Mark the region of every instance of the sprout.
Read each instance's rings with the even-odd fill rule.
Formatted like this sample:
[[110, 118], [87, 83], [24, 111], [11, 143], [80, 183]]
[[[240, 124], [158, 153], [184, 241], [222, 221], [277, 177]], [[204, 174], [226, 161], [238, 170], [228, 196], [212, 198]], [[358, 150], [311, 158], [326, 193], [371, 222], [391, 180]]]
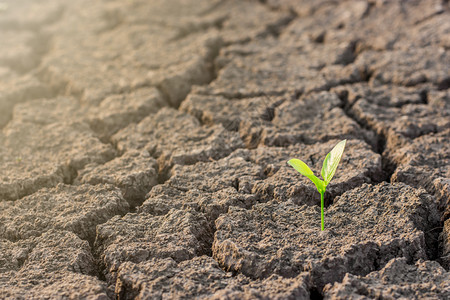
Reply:
[[333, 177], [343, 154], [344, 149], [346, 144], [346, 140], [342, 140], [328, 153], [323, 163], [321, 172], [322, 180], [315, 176], [309, 167], [302, 161], [298, 159], [292, 159], [287, 162], [300, 173], [305, 176], [309, 178], [315, 185], [317, 189], [321, 196], [321, 230], [324, 231], [324, 195], [327, 186]]

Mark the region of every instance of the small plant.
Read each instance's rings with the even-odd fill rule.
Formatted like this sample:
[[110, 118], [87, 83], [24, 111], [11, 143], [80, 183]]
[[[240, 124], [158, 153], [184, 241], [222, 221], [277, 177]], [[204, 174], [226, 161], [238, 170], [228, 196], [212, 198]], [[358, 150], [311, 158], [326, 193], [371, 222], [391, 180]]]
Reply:
[[327, 186], [333, 177], [343, 154], [344, 149], [346, 144], [346, 140], [342, 140], [328, 153], [323, 163], [321, 172], [322, 180], [315, 176], [309, 167], [302, 161], [298, 159], [292, 159], [287, 162], [300, 173], [305, 176], [309, 178], [315, 185], [321, 196], [321, 230], [324, 231], [324, 196]]

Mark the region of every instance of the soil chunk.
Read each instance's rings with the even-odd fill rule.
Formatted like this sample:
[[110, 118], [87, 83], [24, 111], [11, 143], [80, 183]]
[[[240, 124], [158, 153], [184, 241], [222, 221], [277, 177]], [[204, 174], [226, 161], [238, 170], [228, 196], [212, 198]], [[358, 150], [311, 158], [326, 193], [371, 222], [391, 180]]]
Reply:
[[187, 114], [179, 112], [171, 108], [163, 108], [156, 115], [147, 117], [137, 124], [133, 124], [122, 130], [113, 136], [113, 140], [120, 151], [137, 150], [145, 150], [153, 156], [158, 158], [160, 169], [163, 173], [174, 165], [190, 165], [200, 161], [208, 161], [220, 158], [226, 156], [235, 149], [245, 147], [237, 133], [229, 132], [219, 125], [208, 127], [201, 126], [198, 120]]
[[324, 292], [324, 299], [361, 299], [361, 297], [374, 298], [396, 298], [419, 299], [423, 298], [436, 299], [446, 299], [450, 297], [450, 273], [445, 271], [437, 262], [420, 260], [412, 265], [408, 264], [405, 258], [395, 258], [388, 262], [384, 268], [379, 271], [371, 273], [364, 277], [350, 274], [346, 274], [342, 282], [326, 286]]
[[73, 233], [66, 231], [60, 231], [51, 229], [40, 236], [13, 242], [0, 238], [0, 292], [3, 298], [7, 299], [78, 298], [108, 299], [108, 291], [105, 283], [99, 280], [96, 276], [95, 261], [91, 253], [88, 242], [82, 240]]
[[63, 97], [49, 100], [45, 99], [37, 100], [16, 105], [14, 109], [13, 120], [5, 127], [0, 135], [0, 154], [0, 169], [2, 173], [0, 180], [0, 200], [15, 200], [30, 194], [44, 187], [52, 187], [60, 183], [71, 183], [76, 176], [76, 172], [90, 163], [103, 163], [113, 158], [116, 154], [115, 150], [111, 145], [102, 143], [88, 125], [78, 118], [81, 113], [77, 108], [76, 99], [69, 97]]
[[159, 91], [155, 88], [143, 88], [130, 93], [114, 95], [107, 97], [97, 106], [93, 107], [89, 112], [89, 123], [92, 129], [104, 139], [108, 139], [116, 132], [132, 123], [137, 123], [149, 115], [156, 113], [161, 108], [167, 105]]
[[122, 218], [118, 216], [97, 227], [96, 247], [107, 272], [105, 275], [110, 283], [114, 282], [117, 271], [123, 262], [130, 261], [136, 263], [150, 260], [154, 258], [162, 259], [170, 257], [179, 262], [204, 254], [208, 252], [208, 241], [212, 240], [211, 233], [211, 228], [209, 228], [206, 218], [200, 213], [193, 211], [172, 209], [166, 216], [155, 216], [144, 213], [137, 214], [129, 213]]
[[87, 183], [93, 185], [105, 183], [113, 185], [119, 188], [131, 207], [134, 207], [141, 204], [145, 196], [158, 182], [158, 166], [157, 161], [153, 158], [145, 151], [140, 152], [134, 151], [130, 151], [121, 156], [114, 159], [104, 164], [89, 164], [79, 173], [75, 183]]
[[105, 185], [89, 186], [91, 185], [71, 186], [61, 184], [56, 187], [51, 189], [43, 189], [29, 196], [23, 198], [14, 202], [0, 202], [0, 237], [14, 241], [40, 235], [45, 232], [51, 229], [67, 230], [75, 233], [82, 239], [87, 240], [93, 243], [95, 236], [96, 226], [108, 220], [116, 215], [126, 213], [129, 209], [129, 205], [123, 198], [121, 192], [113, 186]]
[[194, 297], [198, 299], [296, 299], [309, 299], [308, 282], [308, 275], [302, 274], [296, 278], [284, 278], [274, 275], [264, 280], [254, 281], [242, 275], [234, 276], [230, 273], [222, 270], [214, 259], [206, 256], [200, 256], [187, 261], [176, 263], [173, 259], [153, 260], [137, 264], [126, 262], [120, 268], [118, 274], [118, 282], [116, 286], [116, 293], [125, 299], [132, 299], [136, 297], [145, 298], [159, 298], [163, 297], [181, 299], [190, 299]]
[[450, 217], [450, 129], [440, 133], [432, 134], [417, 138], [411, 144], [399, 149], [393, 154], [395, 163], [397, 164], [397, 168], [392, 176], [392, 181], [397, 182], [404, 182], [412, 186], [421, 186], [436, 197], [439, 204], [440, 209], [443, 214], [443, 222]]

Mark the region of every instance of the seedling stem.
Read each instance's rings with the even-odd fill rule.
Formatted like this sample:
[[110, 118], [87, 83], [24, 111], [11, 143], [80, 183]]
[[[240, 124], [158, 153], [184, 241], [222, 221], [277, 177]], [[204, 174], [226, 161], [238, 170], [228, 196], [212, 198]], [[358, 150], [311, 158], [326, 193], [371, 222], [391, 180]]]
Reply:
[[324, 231], [324, 194], [323, 192], [319, 193], [321, 194], [321, 230]]

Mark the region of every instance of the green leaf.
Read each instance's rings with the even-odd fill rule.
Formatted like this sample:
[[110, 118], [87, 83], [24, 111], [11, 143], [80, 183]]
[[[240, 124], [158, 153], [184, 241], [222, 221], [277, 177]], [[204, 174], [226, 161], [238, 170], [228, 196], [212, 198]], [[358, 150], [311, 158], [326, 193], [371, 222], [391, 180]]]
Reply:
[[323, 163], [323, 166], [321, 172], [322, 177], [324, 181], [325, 186], [327, 186], [333, 177], [335, 173], [344, 151], [346, 143], [346, 140], [343, 140], [336, 145], [327, 155]]
[[298, 159], [292, 159], [287, 162], [292, 166], [292, 167], [298, 171], [298, 172], [307, 177], [314, 183], [316, 187], [319, 192], [324, 191], [325, 186], [323, 181], [314, 175], [310, 168], [302, 161]]

